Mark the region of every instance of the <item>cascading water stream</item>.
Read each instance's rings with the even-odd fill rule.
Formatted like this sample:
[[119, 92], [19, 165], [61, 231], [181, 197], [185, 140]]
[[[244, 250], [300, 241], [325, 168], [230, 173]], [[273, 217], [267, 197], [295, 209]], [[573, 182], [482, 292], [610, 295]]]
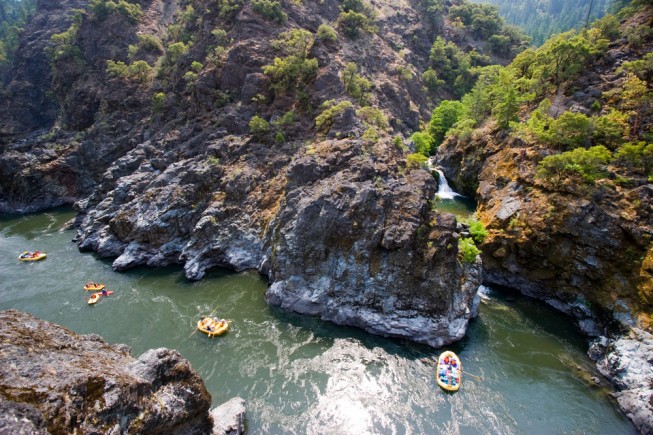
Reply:
[[443, 172], [434, 165], [433, 158], [429, 158], [427, 162], [429, 170], [432, 172], [434, 171], [438, 173], [438, 189], [437, 196], [441, 199], [453, 199], [456, 197], [460, 197], [464, 196], [452, 190]]
[[439, 176], [438, 185], [438, 190], [437, 195], [442, 199], [453, 199], [458, 196], [463, 196], [452, 190], [448, 183], [444, 174], [440, 169], [435, 169]]

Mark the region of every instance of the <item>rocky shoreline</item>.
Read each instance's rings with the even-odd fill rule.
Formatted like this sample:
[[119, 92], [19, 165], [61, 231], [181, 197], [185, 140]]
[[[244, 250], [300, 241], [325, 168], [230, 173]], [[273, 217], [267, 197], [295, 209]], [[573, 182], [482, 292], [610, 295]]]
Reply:
[[210, 411], [211, 398], [202, 380], [189, 363], [176, 351], [164, 348], [148, 350], [138, 358], [132, 357], [128, 345], [108, 345], [102, 338], [94, 334], [80, 336], [62, 327], [15, 310], [0, 311], [0, 433], [25, 434], [68, 433], [138, 434], [155, 433], [168, 433], [234, 435], [244, 433], [244, 400], [236, 398]]
[[588, 352], [588, 356], [597, 362], [597, 368], [619, 391], [613, 394], [619, 406], [641, 434], [653, 434], [653, 336], [645, 331], [634, 327], [627, 335], [613, 339], [600, 338], [594, 341]]

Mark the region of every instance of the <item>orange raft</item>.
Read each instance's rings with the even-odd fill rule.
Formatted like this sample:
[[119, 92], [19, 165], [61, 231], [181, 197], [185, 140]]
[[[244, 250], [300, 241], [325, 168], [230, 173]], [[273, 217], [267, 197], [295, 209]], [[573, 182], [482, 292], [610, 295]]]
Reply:
[[38, 261], [46, 258], [47, 254], [43, 252], [38, 251], [32, 252], [28, 251], [24, 251], [19, 255], [18, 260], [25, 262], [27, 262]]
[[207, 317], [199, 320], [197, 324], [197, 329], [205, 333], [210, 337], [217, 335], [221, 335], [228, 330], [228, 323], [225, 319], [219, 320], [212, 317]]
[[105, 284], [100, 284], [92, 282], [87, 282], [84, 286], [84, 290], [87, 291], [100, 291], [104, 289], [106, 287]]

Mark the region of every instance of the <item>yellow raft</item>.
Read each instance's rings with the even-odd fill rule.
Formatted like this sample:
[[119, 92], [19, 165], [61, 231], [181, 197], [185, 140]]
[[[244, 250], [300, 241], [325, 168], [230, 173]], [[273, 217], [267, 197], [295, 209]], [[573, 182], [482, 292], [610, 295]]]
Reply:
[[221, 335], [228, 330], [228, 322], [224, 320], [219, 321], [214, 318], [205, 318], [198, 321], [197, 325], [197, 329], [205, 333], [210, 337], [217, 335]]
[[438, 385], [445, 390], [450, 391], [456, 391], [460, 388], [462, 380], [462, 373], [463, 373], [461, 361], [455, 353], [450, 351], [446, 351], [439, 355], [435, 374]]
[[47, 257], [46, 253], [37, 251], [33, 252], [25, 251], [19, 255], [18, 260], [23, 261], [38, 261], [43, 259]]
[[84, 290], [87, 291], [100, 291], [104, 289], [106, 287], [105, 284], [100, 284], [91, 282], [84, 284]]

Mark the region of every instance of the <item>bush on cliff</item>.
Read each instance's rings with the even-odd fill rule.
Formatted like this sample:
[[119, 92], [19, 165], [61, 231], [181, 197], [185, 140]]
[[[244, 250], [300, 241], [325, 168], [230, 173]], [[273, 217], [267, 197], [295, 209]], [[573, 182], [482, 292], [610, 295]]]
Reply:
[[588, 149], [579, 148], [559, 154], [552, 155], [545, 157], [538, 165], [536, 177], [553, 187], [560, 185], [566, 179], [570, 179], [581, 183], [592, 184], [598, 179], [607, 176], [607, 165], [612, 159], [612, 153], [605, 147], [601, 145], [592, 147]]
[[287, 19], [287, 14], [285, 14], [281, 5], [278, 1], [264, 0], [253, 0], [252, 3], [253, 10], [267, 19], [275, 22], [278, 24], [283, 24]]
[[323, 111], [315, 118], [315, 123], [317, 131], [324, 133], [328, 133], [336, 117], [344, 113], [348, 108], [353, 108], [353, 104], [349, 101], [345, 100], [337, 103], [335, 100], [328, 100], [322, 104]]
[[91, 0], [89, 7], [94, 14], [98, 21], [103, 21], [107, 19], [110, 14], [119, 13], [126, 17], [133, 24], [137, 23], [142, 17], [143, 13], [140, 4], [136, 3], [131, 3], [125, 0], [119, 0], [115, 1], [111, 0]]
[[274, 93], [278, 95], [287, 92], [291, 92], [304, 85], [315, 76], [318, 70], [318, 61], [314, 58], [308, 58], [314, 43], [314, 37], [312, 33], [303, 29], [293, 29], [280, 34], [278, 39], [272, 42], [272, 47], [283, 52], [287, 57], [275, 57], [273, 63], [262, 67], [264, 74], [270, 77], [271, 82], [270, 86]]
[[341, 75], [344, 87], [348, 94], [362, 106], [367, 104], [371, 97], [370, 91], [372, 87], [372, 82], [358, 73], [358, 68], [357, 64], [349, 61]]
[[476, 246], [473, 239], [461, 237], [458, 242], [458, 252], [459, 258], [462, 262], [469, 263], [475, 263], [477, 255], [481, 252]]

